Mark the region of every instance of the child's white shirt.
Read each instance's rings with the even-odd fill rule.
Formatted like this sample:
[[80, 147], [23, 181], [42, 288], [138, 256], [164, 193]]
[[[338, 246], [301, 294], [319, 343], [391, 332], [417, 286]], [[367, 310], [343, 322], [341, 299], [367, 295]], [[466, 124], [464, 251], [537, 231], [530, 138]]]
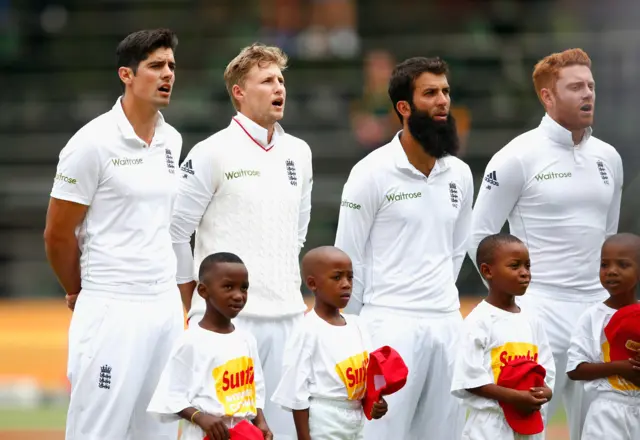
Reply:
[[528, 358], [543, 366], [546, 371], [545, 384], [553, 390], [555, 378], [555, 365], [546, 333], [539, 320], [525, 310], [518, 313], [512, 313], [498, 308], [483, 300], [464, 320], [464, 331], [457, 353], [451, 389], [452, 394], [461, 399], [466, 406], [478, 410], [500, 410], [499, 402], [474, 395], [466, 390], [490, 384], [496, 384], [502, 368], [508, 361], [520, 357]]
[[347, 323], [343, 326], [335, 326], [328, 323], [311, 310], [305, 317], [302, 323], [291, 336], [286, 345], [284, 359], [282, 378], [271, 400], [287, 410], [301, 410], [309, 408], [310, 398], [359, 401], [364, 397], [366, 390], [366, 375], [372, 343], [365, 328], [354, 315], [342, 315]]
[[[567, 373], [573, 371], [582, 363], [597, 363], [610, 362], [609, 346], [604, 329], [617, 310], [609, 307], [603, 303], [599, 303], [586, 310], [580, 318], [572, 334], [570, 345], [568, 352]], [[614, 392], [629, 396], [640, 397], [640, 388], [618, 376], [599, 379], [584, 382], [585, 390], [599, 392]]]
[[257, 410], [264, 407], [265, 394], [264, 379], [255, 339], [252, 334], [236, 329], [227, 335], [206, 330], [197, 325], [186, 330], [174, 348], [148, 407], [148, 411], [160, 415], [162, 420], [169, 421], [178, 419], [177, 413], [188, 407], [193, 407], [205, 413], [224, 418], [230, 426], [240, 419], [253, 419], [257, 414]]

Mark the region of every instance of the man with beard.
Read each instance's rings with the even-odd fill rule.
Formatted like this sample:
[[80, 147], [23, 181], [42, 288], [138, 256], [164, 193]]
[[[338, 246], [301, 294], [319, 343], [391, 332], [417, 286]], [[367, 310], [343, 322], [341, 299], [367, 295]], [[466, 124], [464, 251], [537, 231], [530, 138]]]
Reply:
[[401, 354], [410, 372], [406, 386], [398, 392], [387, 397], [389, 411], [386, 417], [366, 423], [364, 438], [373, 440], [394, 438], [406, 440], [423, 439], [427, 431], [429, 438], [460, 439], [465, 414], [450, 391], [456, 346], [462, 323], [458, 293], [455, 283], [465, 255], [466, 241], [470, 230], [473, 193], [472, 175], [469, 167], [455, 156], [459, 144], [454, 120], [450, 114], [450, 89], [447, 78], [448, 66], [441, 58], [410, 58], [396, 66], [391, 77], [388, 92], [403, 128], [390, 143], [376, 150], [355, 165], [344, 188], [335, 245], [346, 252], [353, 260], [354, 272], [353, 292], [346, 311], [358, 314], [367, 326], [375, 347], [389, 345]]
[[546, 324], [546, 329], [556, 365], [554, 396], [549, 405], [547, 417], [552, 417], [560, 402], [565, 401], [571, 440], [579, 440], [590, 401], [581, 383], [568, 380], [566, 373], [567, 355], [572, 330], [583, 311], [609, 297], [599, 281], [600, 250], [605, 239], [617, 232], [623, 179], [622, 161], [615, 148], [591, 136], [595, 98], [595, 83], [590, 69], [591, 61], [586, 53], [578, 48], [544, 57], [536, 66], [533, 73], [534, 86], [546, 113], [538, 127], [517, 137], [494, 155], [486, 168], [484, 181], [475, 204], [469, 254], [474, 262], [478, 243], [485, 237], [500, 231], [507, 219], [512, 234], [524, 241], [530, 251], [532, 279], [526, 295], [518, 300], [521, 306], [537, 313]]

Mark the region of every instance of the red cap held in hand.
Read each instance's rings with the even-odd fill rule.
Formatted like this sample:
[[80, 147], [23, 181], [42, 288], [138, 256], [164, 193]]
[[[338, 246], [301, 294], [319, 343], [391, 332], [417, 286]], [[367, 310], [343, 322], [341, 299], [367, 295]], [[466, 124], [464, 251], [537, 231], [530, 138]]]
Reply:
[[[518, 390], [527, 391], [534, 387], [543, 387], [546, 374], [546, 370], [540, 365], [533, 361], [523, 358], [519, 358], [508, 363], [502, 369], [498, 379], [497, 385], [507, 388]], [[535, 411], [528, 415], [524, 415], [517, 410], [515, 406], [500, 402], [499, 404], [503, 410], [507, 422], [512, 429], [517, 433], [523, 435], [533, 435], [541, 433], [544, 429], [544, 425], [542, 415], [540, 411]]]
[[366, 417], [371, 421], [371, 413], [374, 403], [378, 402], [381, 396], [393, 394], [401, 389], [406, 384], [408, 373], [408, 369], [399, 353], [389, 346], [384, 346], [371, 353], [367, 371], [367, 386], [366, 395], [364, 399], [363, 408]]
[[640, 354], [640, 304], [633, 304], [622, 308], [615, 312], [608, 323], [605, 327], [604, 332], [610, 347], [610, 361], [616, 361], [625, 360], [636, 357]]
[[[229, 429], [230, 440], [264, 440], [264, 436], [261, 430], [248, 421], [247, 420], [243, 420], [233, 427]], [[209, 440], [209, 436], [205, 436], [203, 440]]]

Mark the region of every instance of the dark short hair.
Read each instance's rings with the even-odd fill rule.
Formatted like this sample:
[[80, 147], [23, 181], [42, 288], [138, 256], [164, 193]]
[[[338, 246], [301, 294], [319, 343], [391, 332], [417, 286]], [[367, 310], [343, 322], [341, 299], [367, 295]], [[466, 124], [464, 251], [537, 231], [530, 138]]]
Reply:
[[502, 246], [506, 244], [515, 243], [523, 244], [523, 242], [518, 238], [508, 233], [500, 233], [496, 234], [490, 235], [480, 241], [476, 255], [476, 264], [479, 271], [481, 264], [493, 264], [497, 250]]
[[160, 48], [168, 48], [175, 51], [178, 44], [178, 39], [175, 33], [168, 29], [150, 29], [146, 30], [141, 30], [130, 34], [119, 43], [116, 50], [117, 62], [117, 67], [129, 67], [136, 73], [139, 65], [142, 61], [146, 60], [151, 53]]
[[402, 116], [398, 111], [396, 106], [399, 101], [406, 101], [413, 104], [413, 94], [415, 87], [415, 82], [418, 77], [426, 72], [436, 75], [449, 75], [449, 68], [446, 62], [438, 57], [429, 58], [423, 57], [414, 57], [408, 59], [397, 65], [394, 69], [389, 83], [388, 92], [390, 98], [393, 104], [394, 109], [401, 122], [403, 121]]
[[216, 264], [221, 263], [235, 263], [244, 264], [243, 260], [240, 257], [233, 253], [227, 252], [218, 252], [210, 255], [203, 259], [200, 265], [199, 270], [199, 278], [200, 282], [203, 282], [206, 275]]

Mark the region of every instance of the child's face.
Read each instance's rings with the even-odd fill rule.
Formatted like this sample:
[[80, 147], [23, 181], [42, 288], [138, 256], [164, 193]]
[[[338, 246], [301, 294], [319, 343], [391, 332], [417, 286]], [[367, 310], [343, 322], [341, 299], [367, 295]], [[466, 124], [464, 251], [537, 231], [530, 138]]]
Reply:
[[217, 263], [212, 269], [212, 273], [208, 274], [205, 283], [198, 284], [198, 293], [206, 300], [208, 309], [210, 307], [227, 318], [231, 319], [236, 317], [245, 306], [247, 299], [247, 293], [249, 285], [248, 272], [244, 264], [238, 263]]
[[346, 255], [337, 253], [332, 255], [322, 265], [314, 276], [310, 280], [309, 286], [316, 296], [316, 300], [337, 308], [342, 309], [348, 304], [352, 291], [353, 273], [352, 264], [350, 258]]
[[614, 242], [612, 243], [607, 243], [603, 246], [601, 254], [600, 277], [601, 283], [611, 296], [626, 293], [635, 289], [639, 280], [638, 262], [635, 248], [631, 246], [626, 246], [623, 244]]
[[527, 248], [521, 243], [504, 243], [497, 249], [493, 264], [489, 265], [483, 264], [483, 274], [494, 290], [507, 293], [516, 296], [521, 296], [525, 293], [531, 279], [529, 254]]

